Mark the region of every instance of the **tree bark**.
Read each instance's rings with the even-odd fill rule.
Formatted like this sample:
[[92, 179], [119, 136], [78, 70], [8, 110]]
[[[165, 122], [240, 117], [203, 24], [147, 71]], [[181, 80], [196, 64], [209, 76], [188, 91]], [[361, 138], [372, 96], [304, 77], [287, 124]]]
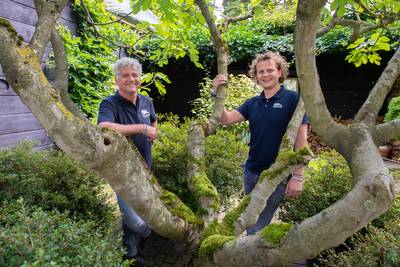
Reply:
[[68, 90], [69, 78], [69, 74], [67, 56], [65, 50], [64, 44], [59, 33], [58, 33], [57, 29], [53, 29], [52, 33], [50, 38], [54, 54], [55, 62], [55, 79], [53, 83], [53, 86], [58, 89], [60, 96], [61, 100], [68, 110], [73, 114], [81, 119], [85, 120], [86, 118], [76, 105], [72, 101], [69, 96]]
[[387, 96], [390, 92], [393, 85], [400, 74], [400, 48], [398, 48], [386, 67], [384, 71], [370, 92], [368, 97], [358, 112], [354, 120], [355, 123], [363, 121], [370, 124], [374, 124], [376, 116], [381, 108]]
[[76, 117], [66, 109], [60, 100], [58, 92], [49, 84], [41, 69], [35, 53], [28, 47], [18, 47], [16, 37], [10, 29], [11, 25], [5, 26], [6, 21], [2, 19], [0, 27], [0, 63], [7, 80], [21, 99], [31, 110], [53, 140], [67, 155], [84, 165], [94, 170], [97, 174], [108, 182], [117, 193], [121, 195], [154, 230], [161, 235], [171, 239], [190, 244], [198, 242], [199, 234], [196, 224], [187, 222], [181, 217], [174, 214], [173, 207], [167, 208], [164, 202], [160, 199], [165, 193], [151, 175], [138, 151], [133, 151], [124, 137], [112, 131], [99, 129], [88, 122]]
[[[45, 3], [41, 0], [36, 0], [34, 1], [37, 12], [38, 18], [35, 30], [30, 42], [30, 46], [32, 50], [36, 55], [39, 61], [40, 62], [48, 42], [49, 42], [51, 33], [54, 26], [60, 14], [67, 2], [67, 0], [49, 0]], [[49, 31], [49, 24], [51, 28]]]

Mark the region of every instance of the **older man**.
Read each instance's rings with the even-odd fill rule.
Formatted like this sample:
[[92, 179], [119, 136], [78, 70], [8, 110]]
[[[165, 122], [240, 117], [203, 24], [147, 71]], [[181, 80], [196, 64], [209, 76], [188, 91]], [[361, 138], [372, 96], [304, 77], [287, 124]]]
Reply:
[[[269, 52], [256, 55], [250, 66], [249, 74], [263, 89], [260, 95], [249, 99], [235, 110], [231, 111], [223, 110], [221, 117], [221, 124], [229, 125], [248, 120], [251, 134], [250, 147], [249, 155], [246, 162], [244, 170], [244, 190], [246, 194], [250, 193], [258, 181], [261, 172], [269, 168], [276, 159], [281, 141], [299, 100], [299, 93], [285, 89], [281, 84], [286, 79], [288, 72], [288, 65], [284, 58], [277, 53]], [[247, 232], [249, 235], [259, 231], [270, 223], [279, 203], [283, 198], [285, 194], [290, 197], [295, 197], [299, 196], [302, 190], [303, 172], [303, 168], [300, 168], [280, 184], [277, 187], [268, 200], [255, 225], [248, 227]], [[299, 127], [295, 143], [295, 149], [300, 148], [307, 144], [307, 138], [308, 120], [304, 116], [302, 125]], [[214, 96], [218, 86], [227, 82], [227, 78], [223, 75], [217, 75], [213, 82], [213, 94]]]
[[[141, 83], [141, 77], [142, 69], [141, 65], [137, 60], [125, 57], [118, 60], [114, 66], [115, 80], [118, 90], [115, 94], [106, 98], [100, 105], [98, 120], [99, 127], [111, 129], [131, 138], [146, 162], [150, 169], [152, 158], [151, 152], [152, 142], [157, 136], [157, 123], [156, 116], [153, 104], [150, 98], [138, 93]], [[151, 229], [135, 211], [123, 200], [121, 196], [117, 195], [119, 207], [122, 214], [123, 233], [123, 243], [127, 251], [126, 258], [131, 259], [135, 259], [135, 266], [145, 266], [144, 260], [138, 255], [137, 244], [141, 238], [146, 238], [151, 234]]]

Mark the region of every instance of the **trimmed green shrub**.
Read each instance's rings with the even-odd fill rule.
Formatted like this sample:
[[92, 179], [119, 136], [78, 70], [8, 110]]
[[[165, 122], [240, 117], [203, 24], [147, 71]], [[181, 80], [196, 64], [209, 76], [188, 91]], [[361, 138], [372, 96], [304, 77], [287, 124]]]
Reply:
[[205, 142], [206, 154], [206, 174], [217, 188], [218, 192], [220, 193], [222, 202], [224, 203], [228, 197], [236, 193], [241, 189], [243, 182], [243, 170], [242, 166], [245, 162], [248, 152], [248, 146], [242, 142], [236, 140], [235, 135], [228, 131], [222, 129], [217, 131], [215, 135], [212, 135], [206, 138]]
[[[400, 200], [398, 197], [393, 204], [390, 210], [374, 220], [366, 227], [353, 236], [346, 240], [346, 242], [338, 248], [332, 249], [322, 253], [318, 257], [316, 265], [327, 266], [399, 266], [400, 262]], [[281, 203], [279, 217], [286, 222], [299, 222], [318, 213], [343, 197], [352, 187], [352, 177], [347, 164], [343, 157], [336, 152], [332, 150], [320, 154], [317, 159], [312, 160], [305, 172], [305, 176], [304, 189], [302, 195], [297, 199], [286, 199]], [[396, 177], [397, 173], [391, 173]]]
[[318, 213], [343, 197], [346, 193], [350, 191], [352, 186], [352, 177], [347, 164], [343, 157], [338, 153], [332, 150], [327, 152], [322, 152], [318, 157], [310, 162], [304, 173], [305, 179], [303, 191], [300, 197], [295, 199], [285, 198], [280, 205], [281, 210], [279, 214], [280, 219], [286, 222], [300, 222]]
[[166, 116], [165, 118], [159, 117], [158, 136], [153, 145], [152, 152], [153, 159], [152, 164], [153, 171], [159, 182], [165, 189], [174, 193], [179, 196], [182, 201], [193, 209], [196, 209], [195, 200], [188, 189], [186, 179], [187, 181], [187, 173], [188, 153], [186, 145], [188, 129], [190, 122], [179, 123], [177, 116]]
[[49, 151], [36, 151], [32, 149], [32, 144], [26, 143], [22, 143], [13, 148], [0, 150], [0, 203], [7, 201], [13, 201], [21, 197], [23, 198], [28, 206], [34, 205], [39, 206], [46, 211], [56, 209], [61, 212], [68, 211], [72, 215], [82, 219], [88, 219], [93, 220], [99, 223], [105, 223], [112, 222], [117, 220], [113, 214], [114, 208], [110, 205], [106, 204], [107, 197], [102, 188], [103, 183], [94, 173], [84, 169], [75, 162], [67, 157], [61, 152], [55, 150]]
[[[261, 89], [254, 86], [254, 84], [250, 78], [244, 75], [229, 75], [228, 89], [227, 93], [227, 97], [225, 101], [225, 107], [229, 110], [235, 109], [245, 102], [247, 99], [252, 97], [260, 93]], [[197, 118], [202, 119], [208, 119], [212, 112], [214, 100], [210, 95], [212, 86], [212, 80], [206, 77], [200, 85], [200, 97], [191, 102], [193, 107], [192, 112]], [[243, 123], [236, 124], [232, 126], [222, 127], [225, 129], [231, 130], [241, 138], [249, 139], [248, 122], [241, 122]]]
[[[153, 170], [155, 175], [162, 186], [166, 189], [176, 194], [188, 205], [193, 209], [197, 208], [193, 197], [187, 187], [187, 173], [188, 153], [186, 145], [187, 141], [187, 133], [190, 121], [179, 123], [176, 117], [170, 117], [159, 124], [159, 134], [153, 146]], [[246, 145], [241, 141], [237, 141], [234, 134], [224, 129], [219, 129], [215, 135], [207, 137], [205, 141], [206, 159], [206, 173], [211, 182], [216, 186], [221, 196], [222, 202], [226, 201], [230, 195], [240, 190], [242, 182], [242, 170], [240, 166], [244, 161], [246, 157], [248, 149]]]
[[384, 118], [385, 122], [391, 121], [396, 119], [400, 118], [400, 96], [392, 98], [388, 106], [388, 110]]
[[124, 253], [123, 248], [117, 244], [121, 244], [121, 237], [115, 234], [115, 227], [100, 227], [92, 221], [75, 221], [69, 218], [69, 214], [56, 211], [45, 211], [39, 208], [27, 206], [21, 198], [13, 203], [4, 205], [0, 211], [1, 230], [0, 233], [0, 266], [129, 266], [128, 262], [123, 263], [122, 258]]
[[346, 245], [347, 251], [336, 253], [334, 249], [329, 250], [320, 261], [322, 266], [355, 266], [376, 267], [380, 266], [391, 267], [395, 267], [400, 266], [400, 214], [399, 210], [400, 204], [400, 199], [398, 198], [391, 209], [387, 214], [397, 215], [385, 218], [392, 218], [385, 222], [384, 228], [380, 228], [376, 227], [371, 224], [366, 227], [366, 233], [358, 233], [351, 238], [348, 243], [351, 245]]

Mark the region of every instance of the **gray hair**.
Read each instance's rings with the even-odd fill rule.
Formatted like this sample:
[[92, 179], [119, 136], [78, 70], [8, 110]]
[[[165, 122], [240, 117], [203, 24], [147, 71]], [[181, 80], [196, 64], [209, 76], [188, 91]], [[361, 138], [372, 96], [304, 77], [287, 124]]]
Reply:
[[138, 60], [131, 58], [127, 57], [123, 57], [121, 58], [115, 62], [114, 67], [114, 71], [115, 77], [119, 76], [120, 74], [120, 69], [124, 67], [128, 67], [135, 68], [138, 72], [140, 76], [142, 73], [142, 66]]

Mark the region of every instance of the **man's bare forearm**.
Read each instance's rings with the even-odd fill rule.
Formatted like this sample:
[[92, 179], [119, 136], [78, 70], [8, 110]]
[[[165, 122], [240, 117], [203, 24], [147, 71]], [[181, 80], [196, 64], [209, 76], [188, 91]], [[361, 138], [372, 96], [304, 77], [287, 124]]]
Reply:
[[125, 136], [129, 136], [134, 135], [143, 134], [146, 126], [143, 124], [122, 124], [107, 122], [103, 122], [98, 125], [102, 128], [106, 128], [111, 129], [120, 133]]

